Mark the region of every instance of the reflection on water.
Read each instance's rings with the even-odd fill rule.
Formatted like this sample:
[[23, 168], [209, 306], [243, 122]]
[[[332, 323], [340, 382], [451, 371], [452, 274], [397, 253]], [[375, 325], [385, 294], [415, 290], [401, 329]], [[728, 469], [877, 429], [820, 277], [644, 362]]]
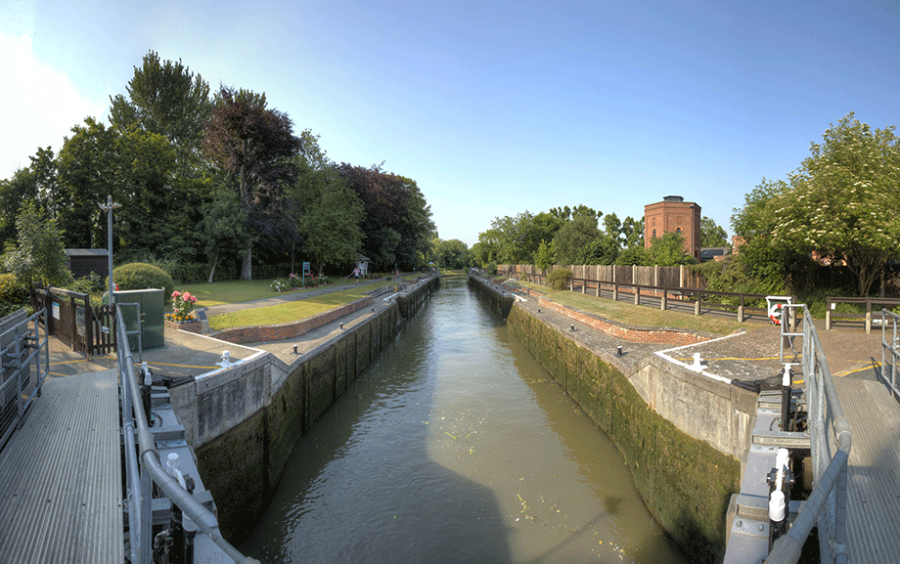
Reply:
[[296, 445], [268, 511], [242, 549], [265, 563], [356, 563], [477, 563], [684, 562], [645, 509], [614, 446], [596, 429], [497, 318], [485, 311], [461, 279], [449, 279], [385, 351]]

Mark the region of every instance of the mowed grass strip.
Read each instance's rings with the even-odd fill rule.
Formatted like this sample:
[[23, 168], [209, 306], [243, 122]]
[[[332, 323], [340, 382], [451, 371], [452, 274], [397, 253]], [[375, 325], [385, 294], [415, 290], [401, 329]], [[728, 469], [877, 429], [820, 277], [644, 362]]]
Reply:
[[633, 326], [642, 327], [665, 327], [691, 330], [724, 335], [743, 330], [755, 328], [757, 324], [738, 323], [735, 315], [729, 318], [710, 315], [695, 316], [695, 315], [671, 310], [663, 311], [655, 307], [637, 305], [570, 291], [556, 291], [542, 285], [526, 282], [518, 281], [517, 284], [543, 293], [550, 299], [560, 304], [576, 308], [587, 313]]
[[[213, 316], [209, 321], [210, 328], [214, 330], [221, 330], [237, 327], [275, 325], [301, 320], [353, 302], [360, 299], [366, 294], [383, 286], [395, 284], [395, 281], [388, 280], [367, 284], [350, 284], [347, 289], [309, 298], [289, 302], [273, 306], [245, 309], [240, 311]], [[265, 297], [271, 297], [271, 293]]]
[[[279, 294], [272, 290], [273, 279], [262, 279], [260, 280], [236, 280], [220, 282], [187, 284], [182, 286], [177, 286], [177, 289], [187, 291], [198, 298], [196, 307], [208, 307], [226, 304], [238, 303], [268, 298], [275, 296], [307, 292], [315, 288], [293, 290]], [[352, 281], [341, 279], [331, 279], [329, 287], [351, 284]]]

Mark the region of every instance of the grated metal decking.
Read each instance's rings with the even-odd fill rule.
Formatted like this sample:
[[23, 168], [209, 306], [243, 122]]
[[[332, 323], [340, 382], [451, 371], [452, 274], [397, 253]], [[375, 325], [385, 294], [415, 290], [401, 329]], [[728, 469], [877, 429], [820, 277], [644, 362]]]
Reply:
[[17, 431], [0, 454], [0, 551], [3, 561], [17, 564], [124, 562], [123, 521], [117, 377], [115, 369], [49, 380], [44, 386], [42, 396], [35, 401], [26, 416], [23, 428]]
[[849, 561], [855, 564], [894, 564], [900, 560], [900, 498], [900, 406], [883, 383], [866, 373], [865, 377], [835, 377], [835, 386], [853, 431], [853, 444], [849, 460], [847, 532]]

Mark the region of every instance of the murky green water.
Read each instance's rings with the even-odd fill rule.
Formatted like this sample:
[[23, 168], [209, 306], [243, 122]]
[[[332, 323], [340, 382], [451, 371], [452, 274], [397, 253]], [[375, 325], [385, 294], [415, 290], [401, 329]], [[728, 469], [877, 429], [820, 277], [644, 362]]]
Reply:
[[497, 318], [486, 311], [462, 279], [445, 279], [442, 289], [346, 393], [296, 445], [270, 508], [242, 550], [265, 563], [652, 563], [685, 562], [647, 512], [614, 445], [579, 410]]

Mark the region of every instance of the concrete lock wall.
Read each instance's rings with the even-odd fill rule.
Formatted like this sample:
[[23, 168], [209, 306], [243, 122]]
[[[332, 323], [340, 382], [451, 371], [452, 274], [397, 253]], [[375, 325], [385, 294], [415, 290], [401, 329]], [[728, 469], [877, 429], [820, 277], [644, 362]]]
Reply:
[[426, 301], [430, 292], [439, 286], [441, 280], [436, 277], [396, 297], [394, 303], [288, 365], [270, 353], [262, 352], [233, 367], [198, 377], [194, 381], [170, 389], [173, 407], [185, 428], [187, 441], [194, 447], [203, 481], [216, 500], [220, 525], [224, 536], [239, 543], [258, 521], [279, 481], [291, 451], [296, 442], [333, 403], [397, 333], [404, 318], [414, 314]]
[[[682, 549], [698, 562], [720, 562], [724, 555], [726, 539], [726, 513], [731, 494], [740, 490], [740, 459], [749, 450], [757, 394], [697, 374], [654, 354], [631, 366], [602, 351], [591, 351], [562, 330], [545, 322], [525, 309], [514, 305], [514, 299], [501, 286], [470, 275], [469, 283], [489, 306], [505, 315], [510, 328], [577, 404], [617, 446], [630, 469], [637, 488], [654, 517]], [[556, 311], [600, 331], [640, 342], [664, 342], [682, 345], [701, 341], [696, 335], [668, 329], [627, 327], [539, 299], [540, 306]]]

